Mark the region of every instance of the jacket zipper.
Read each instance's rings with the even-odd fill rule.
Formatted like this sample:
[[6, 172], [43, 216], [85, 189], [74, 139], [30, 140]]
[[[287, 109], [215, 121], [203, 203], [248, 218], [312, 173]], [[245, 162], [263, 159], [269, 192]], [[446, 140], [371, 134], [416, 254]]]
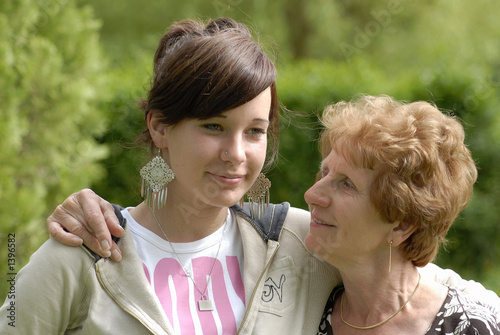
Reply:
[[[257, 289], [257, 288], [262, 280], [262, 278], [266, 272], [280, 247], [280, 246], [279, 242], [278, 244], [270, 259], [266, 265], [266, 266], [262, 272], [257, 283], [256, 287], [255, 287], [250, 300], [248, 306], [250, 306], [254, 299]], [[244, 324], [249, 312], [249, 309], [246, 309], [245, 314], [240, 324], [240, 326]], [[241, 334], [240, 333], [241, 327], [238, 327], [238, 329], [235, 335]]]
[[100, 273], [100, 272], [97, 266], [96, 267], [96, 272], [98, 280], [101, 285], [101, 286], [117, 305], [128, 314], [134, 318], [139, 322], [153, 334], [156, 334], [152, 329], [137, 317], [121, 304], [110, 292], [104, 284], [101, 278]]

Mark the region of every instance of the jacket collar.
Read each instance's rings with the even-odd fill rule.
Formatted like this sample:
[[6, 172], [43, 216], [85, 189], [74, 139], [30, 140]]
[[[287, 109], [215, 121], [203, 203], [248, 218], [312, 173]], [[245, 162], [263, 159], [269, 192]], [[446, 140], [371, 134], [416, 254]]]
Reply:
[[125, 235], [119, 242], [119, 246], [122, 251], [122, 260], [119, 262], [115, 262], [108, 259], [101, 259], [96, 262], [96, 269], [98, 280], [111, 298], [125, 311], [134, 317], [153, 333], [157, 334], [170, 333], [174, 333], [172, 328], [155, 293], [147, 279], [140, 259], [135, 248], [130, 230], [125, 226]]
[[247, 307], [252, 300], [256, 292], [260, 292], [258, 283], [261, 282], [261, 277], [265, 272], [272, 260], [274, 255], [279, 247], [279, 243], [276, 241], [270, 240], [266, 242], [262, 237], [260, 232], [255, 227], [247, 218], [241, 216], [237, 216], [237, 223], [241, 235], [244, 253], [243, 279], [245, 291], [245, 303]]

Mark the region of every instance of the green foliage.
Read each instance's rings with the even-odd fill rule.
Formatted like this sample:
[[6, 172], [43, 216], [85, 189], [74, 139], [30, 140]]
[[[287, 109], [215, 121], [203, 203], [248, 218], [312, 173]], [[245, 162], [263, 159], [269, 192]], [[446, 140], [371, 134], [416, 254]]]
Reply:
[[[107, 155], [106, 145], [98, 144], [94, 138], [100, 135], [107, 126], [106, 119], [96, 108], [96, 101], [102, 98], [104, 90], [103, 62], [98, 37], [99, 23], [94, 19], [90, 8], [78, 8], [70, 1], [61, 1], [20, 0], [16, 1], [1, 1], [0, 6], [0, 159], [0, 260], [3, 274], [7, 271], [7, 234], [15, 234], [15, 271], [19, 270], [34, 250], [48, 237], [45, 226], [45, 219], [68, 194], [87, 186], [103, 174], [103, 169], [97, 162]], [[0, 297], [7, 294], [7, 283], [2, 280], [0, 287]]]
[[[302, 195], [314, 181], [320, 158], [316, 141], [321, 130], [316, 118], [328, 103], [350, 99], [358, 93], [387, 94], [403, 100], [423, 100], [435, 102], [440, 107], [458, 115], [465, 123], [468, 141], [480, 168], [480, 175], [472, 201], [449, 233], [450, 243], [437, 260], [442, 266], [453, 268], [466, 277], [483, 281], [500, 293], [499, 269], [495, 262], [500, 251], [500, 232], [494, 228], [499, 213], [500, 174], [497, 170], [500, 129], [500, 119], [498, 115], [499, 50], [496, 46], [500, 36], [500, 26], [494, 14], [499, 11], [500, 4], [489, 0], [480, 0], [470, 3], [463, 1], [403, 1], [378, 0], [367, 2], [362, 0], [344, 1], [319, 0], [314, 2], [218, 0], [208, 2], [199, 0], [176, 4], [170, 0], [148, 6], [125, 28], [122, 23], [138, 10], [139, 3], [123, 0], [118, 7], [91, 0], [104, 21], [103, 38], [109, 51], [118, 62], [128, 59], [145, 59], [150, 62], [159, 36], [172, 21], [186, 17], [199, 18], [229, 16], [246, 23], [258, 33], [257, 37], [276, 59], [279, 69], [278, 83], [280, 99], [291, 112], [283, 117], [279, 160], [268, 174], [273, 184], [271, 195], [274, 202], [289, 201], [295, 206], [307, 208]], [[95, 185], [107, 198], [129, 204], [137, 197], [137, 165], [128, 157], [121, 164], [118, 156], [109, 171], [125, 182], [125, 186], [115, 193], [113, 186], [121, 184], [114, 181]], [[126, 119], [143, 122], [132, 102], [142, 95], [139, 91], [126, 89], [115, 94], [115, 103], [121, 106]], [[127, 127], [115, 125], [114, 138], [130, 140]], [[142, 73], [130, 80], [142, 84], [146, 75]], [[113, 151], [113, 155], [127, 155], [121, 147]], [[122, 71], [133, 71], [127, 64]], [[121, 43], [122, 35], [127, 37], [126, 43]], [[126, 163], [129, 169], [117, 169]]]
[[138, 56], [132, 61], [122, 62], [120, 67], [112, 69], [109, 88], [113, 91], [113, 98], [101, 104], [100, 109], [106, 112], [110, 119], [110, 126], [99, 140], [109, 146], [109, 156], [102, 163], [107, 172], [106, 178], [101, 179], [92, 184], [91, 188], [98, 194], [111, 202], [125, 206], [135, 206], [141, 201], [140, 192], [140, 181], [139, 170], [149, 156], [149, 150], [136, 141], [136, 137], [145, 127], [144, 116], [138, 105], [138, 100], [146, 95], [145, 89], [149, 76], [151, 64], [151, 55], [144, 53], [143, 57]]
[[[18, 232], [19, 264], [45, 238], [43, 221], [57, 203], [77, 189], [90, 186], [99, 194], [110, 201], [127, 206], [140, 202], [138, 170], [148, 153], [134, 145], [135, 136], [143, 129], [143, 116], [136, 103], [139, 98], [144, 97], [156, 44], [163, 31], [176, 19], [229, 16], [248, 24], [278, 64], [279, 98], [291, 112], [284, 115], [281, 129], [280, 158], [268, 175], [272, 181], [271, 197], [273, 202], [288, 201], [294, 206], [307, 208], [302, 195], [314, 181], [320, 161], [317, 139], [321, 129], [317, 117], [327, 104], [341, 100], [348, 100], [358, 93], [387, 94], [402, 100], [427, 100], [459, 116], [465, 125], [469, 145], [480, 169], [473, 199], [449, 233], [449, 244], [436, 261], [444, 267], [451, 267], [465, 277], [477, 280], [500, 293], [500, 269], [497, 265], [500, 254], [500, 231], [496, 228], [500, 211], [500, 174], [499, 167], [500, 131], [499, 97], [500, 81], [500, 23], [495, 15], [500, 9], [500, 2], [481, 0], [470, 2], [463, 0], [423, 1], [363, 0], [338, 1], [260, 0], [196, 0], [181, 2], [172, 0], [149, 2], [126, 0], [117, 1], [77, 0], [78, 6], [69, 0], [7, 0], [0, 3], [0, 161], [9, 163], [0, 165], [0, 244], [4, 245], [5, 233]], [[112, 60], [105, 74], [98, 39], [100, 35], [108, 59]], [[99, 26], [87, 4], [91, 5], [103, 25], [98, 35]], [[0, 262], [5, 263], [2, 249]]]

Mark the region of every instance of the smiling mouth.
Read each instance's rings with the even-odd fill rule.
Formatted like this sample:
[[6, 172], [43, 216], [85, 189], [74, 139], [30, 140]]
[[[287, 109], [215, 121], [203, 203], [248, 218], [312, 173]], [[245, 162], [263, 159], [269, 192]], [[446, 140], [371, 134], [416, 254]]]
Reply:
[[223, 183], [228, 184], [237, 184], [243, 180], [244, 176], [240, 175], [233, 175], [229, 176], [210, 173], [211, 176], [217, 180]]
[[313, 218], [312, 221], [317, 224], [319, 225], [326, 226], [330, 226], [328, 227], [334, 226], [329, 224], [328, 224], [320, 220]]

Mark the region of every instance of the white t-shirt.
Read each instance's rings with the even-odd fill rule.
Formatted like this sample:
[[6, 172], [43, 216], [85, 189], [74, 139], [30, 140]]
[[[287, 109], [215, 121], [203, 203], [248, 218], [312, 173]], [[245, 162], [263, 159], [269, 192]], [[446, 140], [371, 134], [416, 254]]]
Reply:
[[[242, 277], [243, 269], [243, 248], [241, 238], [235, 217], [229, 213], [225, 224], [214, 233], [198, 241], [185, 243], [173, 243], [177, 258], [169, 242], [137, 223], [129, 213], [128, 209], [124, 209], [121, 214], [126, 218], [139, 256], [142, 261], [145, 273], [157, 296], [168, 318], [177, 334], [234, 334], [242, 320], [245, 312], [245, 296]], [[199, 290], [204, 292], [206, 287], [207, 296], [212, 302], [214, 306], [214, 311], [199, 311], [198, 302], [201, 298]], [[182, 268], [191, 273], [198, 288], [198, 290]], [[222, 237], [219, 253], [216, 260], [217, 251]], [[208, 279], [213, 266], [213, 271], [209, 282]], [[178, 258], [183, 263], [181, 267]]]

